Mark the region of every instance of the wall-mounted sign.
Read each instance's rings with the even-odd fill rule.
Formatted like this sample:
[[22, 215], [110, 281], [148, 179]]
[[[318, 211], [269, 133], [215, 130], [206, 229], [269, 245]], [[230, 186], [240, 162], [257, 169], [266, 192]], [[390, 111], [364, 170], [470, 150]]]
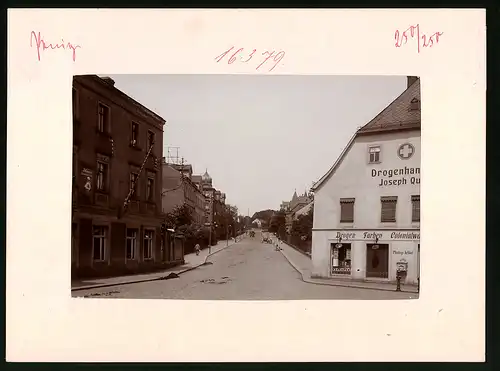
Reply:
[[400, 158], [404, 160], [406, 160], [412, 157], [415, 152], [415, 149], [413, 145], [409, 143], [405, 143], [400, 146], [399, 147], [397, 153]]
[[408, 263], [404, 258], [396, 263], [396, 270], [399, 272], [404, 272], [408, 271]]
[[93, 171], [91, 169], [87, 168], [83, 168], [81, 172], [81, 174], [85, 176], [89, 176], [92, 177], [93, 173]]
[[379, 178], [379, 186], [398, 186], [410, 184], [413, 185], [420, 184], [420, 167], [408, 167], [406, 166], [401, 168], [385, 169], [372, 169], [371, 174], [372, 178]]
[[349, 231], [343, 230], [341, 231], [335, 231], [334, 239], [338, 241], [339, 237], [342, 241], [365, 241], [369, 243], [375, 243], [375, 239], [377, 242], [388, 241], [420, 241], [420, 230], [404, 230], [406, 231], [389, 230], [379, 231], [361, 230]]
[[87, 176], [85, 180], [84, 189], [88, 192], [90, 192], [92, 188], [92, 181], [90, 176]]

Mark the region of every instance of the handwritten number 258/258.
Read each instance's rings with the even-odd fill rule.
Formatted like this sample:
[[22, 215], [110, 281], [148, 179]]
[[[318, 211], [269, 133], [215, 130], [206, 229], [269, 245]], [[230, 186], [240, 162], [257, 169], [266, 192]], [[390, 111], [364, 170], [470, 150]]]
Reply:
[[[285, 56], [285, 52], [281, 51], [277, 53], [274, 51], [270, 52], [266, 51], [260, 54], [263, 56], [268, 55], [256, 68], [257, 71], [263, 65], [271, 58], [275, 62], [273, 66], [268, 71], [272, 71], [280, 62]], [[239, 53], [240, 55], [244, 51], [244, 48], [239, 48], [229, 56], [227, 63], [231, 64], [235, 62]], [[220, 55], [215, 58], [216, 62], [219, 62], [225, 57], [232, 51], [233, 51], [234, 47], [227, 50]], [[245, 60], [240, 56], [241, 62], [245, 63], [249, 62], [257, 51], [258, 50], [254, 49], [252, 51]]]

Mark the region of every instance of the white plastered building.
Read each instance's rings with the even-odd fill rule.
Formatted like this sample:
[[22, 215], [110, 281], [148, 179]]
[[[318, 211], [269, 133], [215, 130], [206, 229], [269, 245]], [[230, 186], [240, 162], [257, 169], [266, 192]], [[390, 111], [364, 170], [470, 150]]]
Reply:
[[313, 277], [376, 281], [395, 281], [399, 269], [402, 273], [402, 283], [417, 284], [419, 278], [420, 234], [420, 169], [421, 149], [420, 79], [409, 76], [407, 89], [377, 116], [355, 133], [338, 159], [324, 176], [313, 186], [314, 196], [314, 217], [312, 237], [312, 247]]

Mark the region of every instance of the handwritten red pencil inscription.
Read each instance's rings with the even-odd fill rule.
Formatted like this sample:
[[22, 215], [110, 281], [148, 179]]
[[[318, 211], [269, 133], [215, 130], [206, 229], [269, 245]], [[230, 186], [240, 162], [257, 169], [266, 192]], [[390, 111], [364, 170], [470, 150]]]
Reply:
[[400, 34], [400, 30], [396, 30], [395, 35], [395, 47], [399, 48], [407, 43], [408, 37], [413, 38], [416, 36], [417, 40], [417, 52], [420, 53], [421, 49], [429, 47], [430, 48], [434, 45], [438, 44], [443, 33], [444, 32], [435, 32], [429, 36], [421, 32], [419, 24], [415, 25], [416, 26], [411, 26]]
[[[235, 47], [233, 46], [221, 54], [215, 58], [217, 63], [221, 62], [227, 55], [230, 55], [227, 61], [228, 64], [232, 64], [236, 61], [238, 56], [240, 62], [246, 63], [253, 59], [255, 53], [257, 53], [256, 61], [258, 63], [260, 62], [256, 68], [257, 72], [266, 62], [273, 63], [274, 61], [274, 65], [267, 71], [272, 71], [283, 59], [286, 56], [284, 51], [275, 52], [277, 51], [265, 51], [260, 54], [262, 56], [267, 56], [263, 59], [258, 59], [259, 53], [258, 54], [257, 49], [253, 49], [250, 53], [245, 52], [244, 48], [240, 48], [234, 51]], [[232, 55], [228, 53], [233, 52]]]
[[76, 59], [76, 48], [82, 48], [78, 45], [74, 45], [69, 42], [65, 43], [61, 38], [61, 43], [57, 44], [57, 43], [53, 45], [52, 43], [46, 44], [45, 40], [41, 37], [41, 33], [36, 34], [35, 31], [32, 31], [30, 37], [30, 47], [33, 47], [33, 39], [34, 39], [37, 50], [38, 61], [40, 61], [41, 57], [40, 51], [59, 49], [63, 48], [62, 49], [66, 50], [68, 49], [72, 50], [72, 58], [74, 62]]

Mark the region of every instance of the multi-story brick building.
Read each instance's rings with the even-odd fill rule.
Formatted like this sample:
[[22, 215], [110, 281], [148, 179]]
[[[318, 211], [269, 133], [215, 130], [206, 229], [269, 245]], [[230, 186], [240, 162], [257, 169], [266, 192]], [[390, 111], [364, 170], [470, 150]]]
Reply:
[[202, 226], [205, 222], [205, 209], [206, 201], [204, 193], [192, 180], [193, 175], [192, 166], [188, 164], [172, 164], [166, 163], [164, 158], [162, 166], [162, 208], [164, 213], [171, 212], [176, 206], [187, 205], [190, 209], [193, 222]]
[[205, 226], [209, 226], [211, 231], [210, 240], [212, 244], [217, 242], [216, 233], [217, 225], [215, 219], [215, 197], [216, 190], [213, 186], [211, 177], [206, 169], [206, 172], [202, 175], [193, 175], [192, 180], [203, 193], [205, 197]]
[[169, 265], [171, 254], [164, 248], [161, 226], [161, 165], [164, 119], [137, 102], [115, 87], [112, 79], [99, 77], [95, 75], [74, 76], [73, 83], [73, 178], [72, 247], [72, 275], [80, 277], [110, 275], [153, 270]]

